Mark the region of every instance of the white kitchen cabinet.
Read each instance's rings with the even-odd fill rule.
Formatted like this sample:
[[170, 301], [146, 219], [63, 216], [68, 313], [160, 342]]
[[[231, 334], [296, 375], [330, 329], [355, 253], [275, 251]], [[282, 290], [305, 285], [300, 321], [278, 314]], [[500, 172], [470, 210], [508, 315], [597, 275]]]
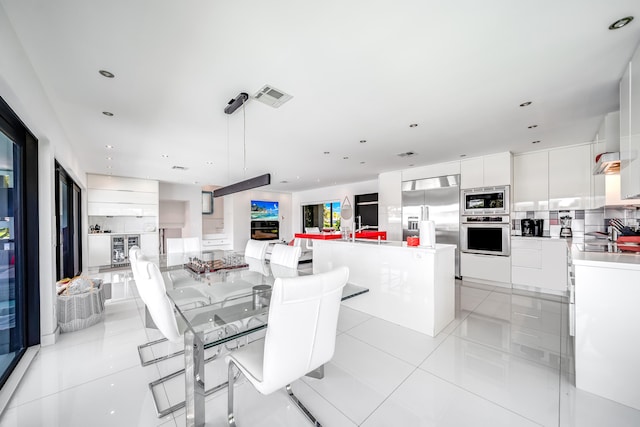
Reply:
[[512, 161], [510, 152], [505, 152], [496, 154], [462, 160], [460, 161], [461, 183], [461, 189], [469, 188], [487, 187], [507, 185], [511, 184]]
[[158, 205], [148, 204], [120, 203], [110, 203], [88, 202], [87, 205], [88, 216], [143, 216], [150, 217], [148, 216], [158, 217]]
[[482, 281], [490, 282], [495, 285], [506, 287], [511, 287], [511, 262], [510, 257], [490, 255], [486, 255], [465, 253], [460, 253], [460, 266], [463, 279], [473, 281], [474, 279]]
[[640, 197], [640, 47], [635, 53], [624, 74], [620, 83], [620, 141], [621, 163], [621, 195], [623, 199]]
[[602, 175], [605, 177], [606, 193], [606, 206], [640, 206], [640, 199], [621, 199], [621, 188], [620, 184], [621, 176], [618, 174], [613, 174], [611, 175]]
[[568, 278], [568, 248], [566, 240], [558, 239], [512, 236], [511, 245], [511, 283], [516, 285], [539, 288], [541, 291], [558, 294], [565, 294], [567, 290]]
[[591, 156], [591, 148], [589, 144], [581, 145], [549, 150], [549, 210], [590, 209], [592, 167]]
[[93, 267], [111, 265], [111, 234], [90, 234], [88, 237], [88, 266]]
[[87, 188], [90, 189], [113, 190], [120, 191], [132, 191], [154, 193], [159, 193], [159, 182], [154, 180], [148, 180], [132, 178], [118, 177], [101, 175], [87, 174]]
[[549, 194], [549, 172], [548, 151], [540, 151], [513, 156], [513, 190], [511, 193], [514, 211], [533, 211], [548, 210]]
[[158, 216], [159, 194], [159, 185], [157, 181], [89, 174], [87, 179], [88, 183], [87, 210], [89, 216]]
[[143, 255], [147, 257], [154, 258], [159, 255], [159, 238], [157, 233], [141, 233], [140, 236], [140, 248]]

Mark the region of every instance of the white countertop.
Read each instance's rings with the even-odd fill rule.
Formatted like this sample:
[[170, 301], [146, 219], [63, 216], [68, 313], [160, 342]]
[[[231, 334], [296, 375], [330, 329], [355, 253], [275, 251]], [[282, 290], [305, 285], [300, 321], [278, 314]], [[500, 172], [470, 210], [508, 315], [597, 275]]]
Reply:
[[550, 241], [557, 242], [562, 242], [566, 244], [570, 244], [571, 243], [571, 239], [556, 237], [552, 237], [546, 236], [538, 237], [514, 235], [511, 236], [512, 239], [523, 240], [536, 240], [548, 242]]
[[613, 253], [601, 252], [585, 252], [580, 250], [574, 245], [571, 252], [572, 262], [574, 265], [585, 266], [589, 266], [609, 268], [626, 269], [636, 270], [640, 271], [640, 254]]
[[455, 245], [443, 244], [436, 244], [435, 248], [419, 246], [408, 246], [406, 241], [397, 241], [381, 240], [380, 243], [376, 240], [370, 239], [356, 239], [355, 242], [349, 240], [347, 241], [339, 239], [335, 239], [323, 240], [319, 239], [314, 241], [314, 246], [318, 243], [328, 243], [342, 245], [352, 245], [366, 247], [376, 246], [380, 247], [404, 249], [412, 251], [419, 250], [433, 251], [444, 250], [448, 248], [455, 248]]

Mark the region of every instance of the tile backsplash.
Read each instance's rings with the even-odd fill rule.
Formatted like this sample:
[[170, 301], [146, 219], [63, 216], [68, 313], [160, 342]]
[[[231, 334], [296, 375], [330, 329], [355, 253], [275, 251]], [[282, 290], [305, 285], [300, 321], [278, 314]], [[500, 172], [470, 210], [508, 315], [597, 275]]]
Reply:
[[571, 227], [574, 241], [579, 243], [584, 241], [585, 237], [585, 233], [594, 232], [601, 232], [608, 233], [608, 228], [609, 220], [615, 218], [619, 219], [626, 225], [636, 229], [640, 223], [640, 209], [634, 208], [612, 208], [606, 207], [597, 209], [585, 210], [523, 211], [513, 212], [511, 216], [512, 220], [512, 234], [517, 235], [521, 235], [520, 224], [520, 219], [528, 219], [535, 218], [544, 220], [543, 235], [554, 237], [558, 237], [560, 232], [560, 223], [559, 218], [569, 215], [572, 219]]
[[99, 225], [101, 230], [109, 230], [113, 233], [125, 233], [134, 232], [155, 231], [157, 228], [157, 217], [135, 217], [115, 216], [111, 217], [103, 216], [89, 216], [89, 225]]

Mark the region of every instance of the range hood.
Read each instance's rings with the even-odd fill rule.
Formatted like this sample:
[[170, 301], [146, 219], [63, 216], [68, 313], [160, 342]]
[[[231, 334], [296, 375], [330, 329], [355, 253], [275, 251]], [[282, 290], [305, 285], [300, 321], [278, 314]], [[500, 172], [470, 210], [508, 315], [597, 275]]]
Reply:
[[597, 151], [601, 153], [596, 156], [593, 171], [593, 175], [604, 174], [618, 174], [620, 170], [620, 115], [618, 110], [605, 115], [595, 136], [594, 144]]
[[609, 152], [607, 153], [603, 153], [596, 157], [596, 162], [593, 171], [593, 175], [604, 174], [618, 174], [620, 171], [620, 152]]

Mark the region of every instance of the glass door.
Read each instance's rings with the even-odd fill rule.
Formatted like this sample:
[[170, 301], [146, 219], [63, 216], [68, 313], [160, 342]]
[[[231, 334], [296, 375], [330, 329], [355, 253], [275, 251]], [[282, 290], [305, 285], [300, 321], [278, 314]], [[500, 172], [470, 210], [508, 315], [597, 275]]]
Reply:
[[40, 342], [39, 254], [38, 187], [38, 148], [37, 141], [6, 103], [0, 97], [0, 388], [4, 385], [27, 348]]
[[57, 258], [57, 280], [67, 277], [72, 277], [80, 274], [82, 269], [81, 258], [81, 192], [80, 188], [71, 178], [61, 165], [56, 161], [56, 225], [57, 229], [56, 240], [57, 250], [56, 254]]
[[20, 212], [20, 199], [17, 195], [16, 186], [14, 179], [15, 165], [17, 158], [17, 147], [4, 133], [0, 133], [0, 205], [1, 209], [0, 216], [0, 373], [6, 372], [17, 355], [23, 349], [21, 324], [16, 317], [16, 310], [20, 305], [19, 299], [21, 295], [16, 287], [16, 245], [20, 244], [16, 234], [16, 212]]

